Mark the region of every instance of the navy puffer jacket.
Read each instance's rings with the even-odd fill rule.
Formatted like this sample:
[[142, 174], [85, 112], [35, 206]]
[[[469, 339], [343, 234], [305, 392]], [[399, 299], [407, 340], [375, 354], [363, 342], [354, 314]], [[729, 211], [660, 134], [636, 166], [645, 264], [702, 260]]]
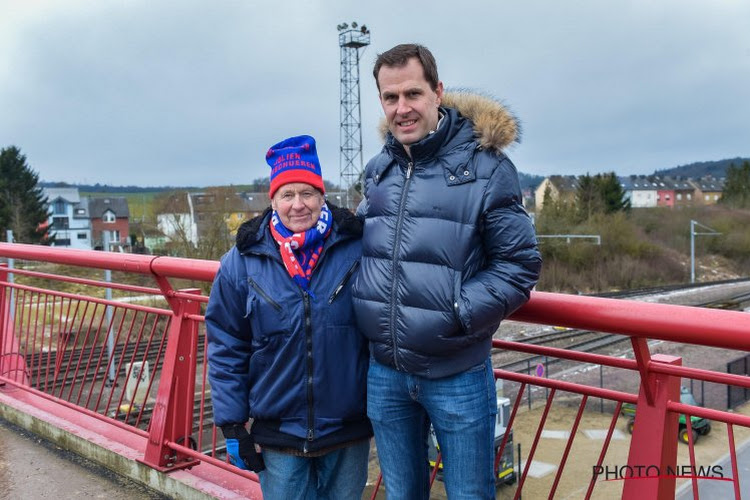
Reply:
[[371, 343], [371, 353], [377, 361], [403, 371], [430, 378], [437, 378], [459, 373], [485, 360], [489, 354], [492, 336], [502, 320], [526, 302], [539, 276], [541, 260], [532, 223], [523, 206], [516, 168], [501, 150], [517, 137], [517, 122], [499, 103], [481, 96], [446, 94], [440, 111], [442, 118], [438, 129], [410, 148], [411, 158], [389, 132], [381, 152], [367, 164], [364, 182], [365, 199], [358, 209], [358, 215], [365, 220], [361, 270], [354, 285], [354, 306], [358, 324]]
[[267, 446], [311, 452], [372, 436], [365, 405], [366, 376], [369, 357], [366, 339], [356, 330], [351, 299], [351, 285], [358, 271], [361, 254], [362, 224], [348, 211], [329, 205], [333, 213], [333, 227], [312, 276], [309, 293], [302, 290], [291, 278], [283, 265], [278, 247], [269, 232], [270, 208], [261, 216], [242, 225], [238, 233], [236, 246], [223, 257], [211, 293], [205, 316], [208, 339], [209, 378], [216, 425], [242, 424], [253, 417], [252, 434], [256, 442]]

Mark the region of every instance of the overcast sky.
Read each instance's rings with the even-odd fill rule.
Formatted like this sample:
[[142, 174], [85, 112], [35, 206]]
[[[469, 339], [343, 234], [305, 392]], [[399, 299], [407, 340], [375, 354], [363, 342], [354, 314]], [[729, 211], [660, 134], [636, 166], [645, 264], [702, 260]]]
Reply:
[[202, 186], [247, 183], [270, 172], [263, 158], [269, 146], [291, 135], [310, 134], [316, 138], [325, 178], [339, 182], [340, 54], [336, 26], [342, 22], [365, 24], [371, 31], [371, 44], [361, 55], [361, 90], [364, 161], [381, 148], [375, 126], [382, 115], [370, 69], [377, 54], [400, 42], [419, 42], [433, 50], [442, 80], [447, 87], [471, 87], [501, 98], [523, 122], [523, 142], [508, 152], [520, 171], [535, 175], [596, 173], [643, 174], [688, 163], [750, 155], [750, 0], [654, 0], [620, 1], [582, 0], [391, 1], [209, 1], [0, 0], [0, 147], [18, 145], [42, 180], [110, 184]]

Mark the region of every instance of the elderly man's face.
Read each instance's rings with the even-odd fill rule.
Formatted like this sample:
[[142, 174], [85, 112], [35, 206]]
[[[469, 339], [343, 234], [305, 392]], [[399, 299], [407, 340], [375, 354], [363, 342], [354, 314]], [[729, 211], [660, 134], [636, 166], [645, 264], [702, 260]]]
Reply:
[[272, 208], [276, 211], [284, 226], [291, 231], [297, 233], [306, 231], [317, 224], [325, 200], [321, 192], [311, 185], [304, 183], [290, 183], [282, 186], [276, 191], [271, 201]]
[[438, 81], [438, 88], [434, 91], [425, 78], [422, 66], [418, 59], [412, 57], [403, 67], [383, 66], [379, 69], [378, 78], [381, 104], [385, 114], [390, 132], [408, 150], [408, 146], [419, 141], [431, 131], [436, 129], [438, 121], [438, 110], [443, 94], [443, 83]]

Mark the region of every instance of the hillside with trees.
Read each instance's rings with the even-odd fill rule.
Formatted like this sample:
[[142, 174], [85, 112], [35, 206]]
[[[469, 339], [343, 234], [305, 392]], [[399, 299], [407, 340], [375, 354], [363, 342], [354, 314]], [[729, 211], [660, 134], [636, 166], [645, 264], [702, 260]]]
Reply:
[[[541, 279], [537, 289], [573, 293], [593, 293], [688, 282], [690, 277], [690, 221], [695, 220], [720, 232], [720, 236], [696, 238], [697, 280], [705, 281], [750, 275], [750, 159], [737, 158], [712, 162], [698, 162], [655, 172], [659, 175], [698, 177], [709, 175], [726, 178], [723, 197], [719, 205], [673, 208], [631, 208], [614, 172], [602, 174], [578, 176], [576, 196], [564, 203], [545, 199], [543, 211], [536, 214], [537, 233], [541, 235], [600, 235], [601, 245], [594, 245], [590, 239], [541, 238], [540, 242], [544, 263]], [[99, 193], [117, 193], [128, 198], [133, 219], [148, 226], [156, 226], [155, 213], [165, 208], [171, 195], [180, 191], [213, 192], [221, 187], [184, 188], [164, 187], [112, 186], [95, 184], [78, 187], [82, 194]], [[179, 250], [179, 242], [174, 244], [176, 253], [186, 257], [216, 258], [225, 249], [204, 243], [197, 248]], [[247, 185], [226, 187], [235, 191], [262, 192], [268, 190], [268, 178], [257, 178]], [[535, 188], [543, 177], [518, 173], [522, 188]], [[327, 182], [327, 190], [334, 191], [339, 187]], [[42, 185], [60, 185], [56, 183], [38, 183]], [[0, 204], [0, 222], [4, 215]]]
[[612, 174], [579, 177], [576, 195], [572, 203], [545, 198], [544, 207], [536, 217], [537, 233], [541, 235], [599, 235], [602, 245], [596, 245], [593, 239], [580, 239], [560, 237], [541, 238], [540, 242], [544, 263], [538, 290], [574, 293], [594, 293], [689, 282], [690, 275], [690, 220], [696, 220], [722, 234], [712, 237], [696, 238], [697, 281], [709, 281], [750, 275], [750, 206], [746, 204], [750, 199], [750, 161], [730, 170], [738, 180], [732, 181], [739, 192], [735, 202], [715, 205], [675, 208], [663, 207], [630, 209], [622, 191], [618, 192], [609, 178]]
[[726, 181], [722, 195], [721, 202], [725, 206], [743, 209], [750, 208], [750, 161], [744, 160], [741, 166], [731, 163], [726, 172]]
[[676, 177], [700, 178], [701, 177], [711, 176], [717, 178], [726, 177], [726, 172], [731, 164], [740, 165], [744, 162], [750, 161], [750, 158], [745, 158], [737, 157], [737, 158], [714, 161], [696, 162], [685, 165], [675, 167], [661, 170], [655, 170], [654, 175], [663, 177], [667, 176]]
[[522, 190], [527, 189], [535, 190], [543, 180], [545, 176], [526, 174], [522, 172], [518, 172], [519, 178], [520, 186]]

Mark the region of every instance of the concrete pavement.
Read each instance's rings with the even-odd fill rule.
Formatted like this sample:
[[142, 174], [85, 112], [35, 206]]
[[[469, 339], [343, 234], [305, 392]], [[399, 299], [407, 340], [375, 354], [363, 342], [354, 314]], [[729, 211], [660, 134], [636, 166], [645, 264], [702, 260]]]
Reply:
[[168, 498], [135, 482], [123, 478], [106, 469], [48, 442], [36, 437], [24, 430], [0, 419], [0, 499], [33, 500], [46, 498], [59, 500], [66, 499], [101, 498], [111, 500], [142, 499], [152, 500]]

